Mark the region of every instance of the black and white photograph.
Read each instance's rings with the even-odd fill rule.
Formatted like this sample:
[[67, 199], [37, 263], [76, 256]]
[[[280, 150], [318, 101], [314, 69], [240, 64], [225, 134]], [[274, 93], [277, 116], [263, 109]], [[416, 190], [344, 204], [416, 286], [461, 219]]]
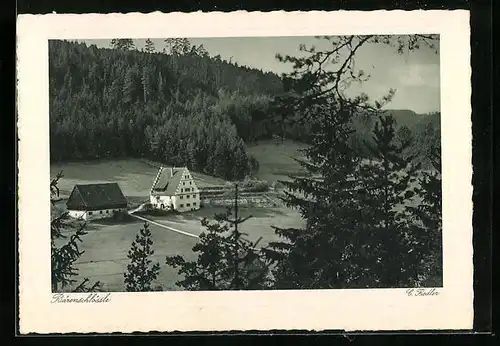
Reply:
[[439, 34], [330, 36], [64, 40], [49, 40], [50, 161], [52, 202], [52, 292], [112, 291], [239, 290], [442, 287], [442, 264]]
[[148, 13], [21, 16], [18, 27], [17, 55], [19, 262], [19, 315], [21, 333], [90, 333], [267, 331], [271, 330], [344, 331], [442, 330], [470, 329], [473, 321], [472, 166], [470, 31], [468, 11], [400, 11]]

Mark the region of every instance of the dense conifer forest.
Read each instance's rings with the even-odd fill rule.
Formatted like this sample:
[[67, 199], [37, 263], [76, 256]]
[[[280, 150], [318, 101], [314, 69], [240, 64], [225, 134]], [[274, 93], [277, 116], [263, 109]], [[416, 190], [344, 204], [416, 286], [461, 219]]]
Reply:
[[179, 51], [172, 54], [142, 52], [121, 47], [113, 49], [101, 49], [81, 43], [52, 41], [50, 45], [50, 112], [51, 157], [53, 161], [124, 157], [122, 156], [146, 157], [176, 165], [186, 165], [195, 170], [229, 179], [241, 178], [255, 166], [255, 161], [246, 154], [245, 142], [270, 136], [274, 131], [265, 119], [270, 119], [269, 104], [271, 97], [282, 90], [279, 76], [244, 67], [207, 55], [203, 48], [193, 49], [186, 53]]
[[[185, 165], [194, 170], [227, 179], [240, 179], [258, 170], [258, 162], [246, 153], [246, 143], [273, 138], [288, 138], [308, 143], [310, 130], [307, 123], [290, 120], [290, 114], [283, 114], [283, 108], [276, 107], [275, 99], [284, 93], [284, 79], [276, 74], [249, 68], [216, 56], [209, 56], [203, 46], [194, 46], [186, 39], [166, 39], [164, 47], [155, 47], [149, 39], [144, 50], [136, 50], [132, 40], [113, 40], [110, 49], [105, 49], [83, 43], [64, 41], [51, 41], [49, 50], [50, 92], [50, 118], [51, 158], [52, 162], [125, 157], [144, 157], [174, 165]], [[430, 137], [439, 139], [439, 127], [426, 125], [439, 121], [439, 115], [420, 116], [410, 111], [393, 111], [397, 124], [408, 128], [417, 141], [411, 150], [418, 152]], [[352, 139], [359, 146], [370, 140], [374, 122], [370, 119], [355, 125], [357, 132]], [[399, 131], [405, 136], [407, 131]]]

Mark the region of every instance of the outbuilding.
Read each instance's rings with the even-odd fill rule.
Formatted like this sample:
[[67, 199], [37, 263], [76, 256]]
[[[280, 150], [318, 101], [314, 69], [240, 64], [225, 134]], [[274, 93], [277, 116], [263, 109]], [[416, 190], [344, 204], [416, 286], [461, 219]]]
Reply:
[[66, 205], [69, 216], [80, 219], [87, 220], [93, 220], [113, 217], [117, 213], [123, 212], [127, 210], [127, 201], [118, 184], [116, 183], [99, 183], [97, 184], [81, 184], [75, 185]]

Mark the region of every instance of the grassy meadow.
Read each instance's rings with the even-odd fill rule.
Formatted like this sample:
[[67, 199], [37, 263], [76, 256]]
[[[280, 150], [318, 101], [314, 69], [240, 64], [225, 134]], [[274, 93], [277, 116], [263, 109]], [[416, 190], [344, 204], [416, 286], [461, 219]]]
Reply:
[[[88, 278], [93, 282], [100, 281], [105, 291], [125, 291], [125, 286], [123, 281], [128, 261], [127, 254], [136, 235], [144, 224], [141, 220], [133, 219], [126, 221], [98, 220], [87, 223], [86, 229], [88, 233], [82, 238], [80, 249], [86, 251], [75, 264], [79, 274], [77, 280]], [[193, 237], [186, 236], [150, 223], [149, 227], [152, 235], [154, 254], [151, 259], [160, 263], [161, 268], [159, 276], [155, 284], [162, 285], [164, 290], [178, 290], [174, 283], [180, 279], [176, 270], [163, 264], [166, 256], [181, 255], [187, 260], [195, 260], [196, 254], [191, 250], [198, 240]], [[250, 219], [240, 225], [241, 232], [246, 233], [245, 238], [253, 242], [262, 238], [257, 247], [262, 247], [273, 241], [279, 240], [271, 226], [286, 227], [299, 227], [303, 222], [298, 213], [289, 209], [240, 208], [240, 215], [244, 217], [252, 215]], [[204, 231], [200, 222], [203, 217], [212, 218], [215, 213], [223, 212], [224, 208], [203, 208], [199, 210], [176, 215], [160, 216], [145, 216], [158, 223], [196, 235]], [[61, 239], [61, 243], [66, 241]]]
[[[129, 261], [127, 254], [136, 235], [144, 223], [135, 219], [130, 221], [118, 223], [109, 221], [94, 221], [87, 224], [86, 228], [87, 234], [82, 239], [80, 249], [86, 252], [74, 263], [79, 272], [76, 279], [80, 281], [84, 278], [89, 278], [91, 282], [101, 281], [104, 291], [125, 291], [124, 277]], [[161, 269], [157, 280], [154, 285], [159, 284], [166, 290], [176, 290], [175, 281], [180, 279], [175, 269], [164, 265], [166, 255], [182, 254], [188, 260], [194, 260], [194, 254], [191, 250], [196, 243], [198, 239], [172, 232], [150, 223], [149, 227], [152, 235], [154, 254], [151, 259], [155, 262], [159, 262]]]
[[[304, 222], [297, 211], [286, 208], [265, 208], [239, 207], [239, 216], [243, 217], [252, 216], [243, 223], [239, 225], [239, 230], [243, 233], [245, 233], [244, 238], [254, 242], [262, 238], [257, 247], [265, 246], [270, 242], [279, 240], [272, 227], [274, 226], [282, 228], [302, 226]], [[213, 214], [224, 212], [226, 209], [222, 207], [206, 207], [199, 210], [175, 215], [147, 217], [153, 219], [157, 222], [173, 228], [177, 229], [197, 235], [204, 231], [200, 223], [202, 218], [213, 219]]]
[[279, 180], [289, 180], [288, 175], [291, 174], [303, 173], [304, 170], [294, 158], [299, 158], [303, 155], [298, 151], [307, 147], [305, 144], [289, 140], [284, 140], [283, 143], [277, 143], [274, 141], [269, 140], [267, 141], [259, 141], [258, 144], [249, 145], [247, 148], [247, 152], [258, 160], [260, 166], [257, 176], [258, 179], [267, 181], [269, 183]]
[[[129, 262], [127, 253], [136, 235], [144, 223], [140, 220], [134, 219], [128, 221], [98, 220], [87, 223], [86, 229], [88, 233], [82, 237], [83, 241], [79, 249], [86, 251], [75, 264], [79, 274], [77, 279], [89, 278], [92, 282], [99, 281], [103, 284], [103, 289], [107, 291], [125, 291], [123, 275]], [[181, 255], [187, 260], [194, 260], [196, 255], [191, 249], [198, 240], [193, 237], [186, 236], [150, 223], [149, 225], [152, 235], [154, 254], [151, 259], [160, 263], [161, 268], [159, 276], [155, 284], [161, 284], [164, 290], [179, 290], [174, 283], [180, 279], [175, 269], [164, 265], [165, 256]], [[254, 242], [261, 238], [258, 247], [266, 246], [269, 242], [279, 240], [271, 226], [284, 227], [300, 227], [304, 222], [296, 211], [285, 208], [240, 208], [241, 217], [253, 216], [240, 225], [240, 231], [245, 233], [244, 238]], [[201, 225], [201, 218], [211, 219], [215, 213], [224, 212], [224, 208], [207, 207], [199, 210], [176, 215], [160, 216], [144, 216], [158, 223], [193, 234], [198, 235], [205, 230]]]
[[[104, 291], [125, 291], [123, 275], [129, 262], [127, 253], [136, 235], [144, 223], [140, 220], [134, 219], [127, 221], [96, 220], [88, 223], [81, 247], [85, 252], [76, 263], [79, 273], [78, 279], [88, 278], [92, 281], [101, 281]], [[64, 175], [59, 184], [62, 199], [53, 211], [62, 212], [65, 208], [65, 200], [71, 192], [75, 184], [84, 184], [104, 182], [117, 182], [130, 202], [137, 203], [148, 200], [150, 189], [158, 171], [159, 163], [136, 159], [123, 159], [82, 162], [57, 163], [51, 164], [51, 178], [62, 170]], [[252, 215], [250, 219], [240, 225], [240, 229], [248, 240], [255, 241], [261, 238], [258, 248], [278, 239], [272, 227], [299, 227], [303, 225], [303, 221], [297, 211], [286, 208], [260, 208], [242, 207], [239, 214], [244, 217]], [[162, 285], [164, 290], [176, 290], [175, 283], [179, 278], [175, 269], [165, 266], [164, 262], [167, 255], [182, 255], [188, 260], [195, 260], [195, 254], [191, 250], [198, 240], [155, 225], [150, 224], [155, 253], [152, 259], [160, 263], [161, 270], [156, 284]], [[300, 145], [291, 143], [278, 146], [271, 142], [265, 142], [248, 149], [260, 162], [260, 171], [258, 178], [270, 182], [286, 178], [286, 174], [295, 172], [301, 167], [292, 159]], [[221, 207], [206, 207], [199, 210], [175, 215], [146, 217], [159, 223], [182, 231], [197, 235], [204, 231], [200, 222], [203, 217], [211, 219], [214, 214], [226, 210]], [[199, 187], [222, 185], [226, 183], [223, 179], [192, 172]]]

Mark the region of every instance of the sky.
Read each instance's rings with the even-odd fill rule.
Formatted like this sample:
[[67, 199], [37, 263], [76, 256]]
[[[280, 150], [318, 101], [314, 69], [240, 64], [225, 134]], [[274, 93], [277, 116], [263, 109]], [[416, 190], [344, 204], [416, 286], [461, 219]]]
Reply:
[[[357, 51], [355, 63], [357, 68], [362, 69], [371, 76], [370, 80], [359, 85], [354, 85], [350, 88], [353, 93], [364, 92], [374, 99], [378, 99], [386, 94], [390, 88], [396, 89], [396, 93], [392, 101], [386, 108], [395, 109], [409, 109], [419, 113], [435, 112], [440, 110], [440, 83], [439, 54], [426, 47], [422, 47], [418, 50], [400, 55], [396, 54], [395, 49], [382, 44], [366, 44]], [[202, 44], [211, 56], [219, 55], [226, 60], [230, 59], [238, 64], [280, 74], [292, 71], [291, 65], [280, 62], [275, 58], [276, 52], [285, 55], [299, 56], [303, 53], [298, 50], [299, 44], [315, 45], [318, 50], [328, 48], [328, 43], [323, 40], [318, 40], [313, 37], [250, 37], [192, 38], [188, 39], [194, 45]], [[78, 40], [101, 47], [110, 47], [110, 40]], [[161, 51], [165, 45], [162, 39], [152, 39], [157, 50]], [[144, 45], [144, 39], [134, 39], [136, 45], [140, 50]]]

